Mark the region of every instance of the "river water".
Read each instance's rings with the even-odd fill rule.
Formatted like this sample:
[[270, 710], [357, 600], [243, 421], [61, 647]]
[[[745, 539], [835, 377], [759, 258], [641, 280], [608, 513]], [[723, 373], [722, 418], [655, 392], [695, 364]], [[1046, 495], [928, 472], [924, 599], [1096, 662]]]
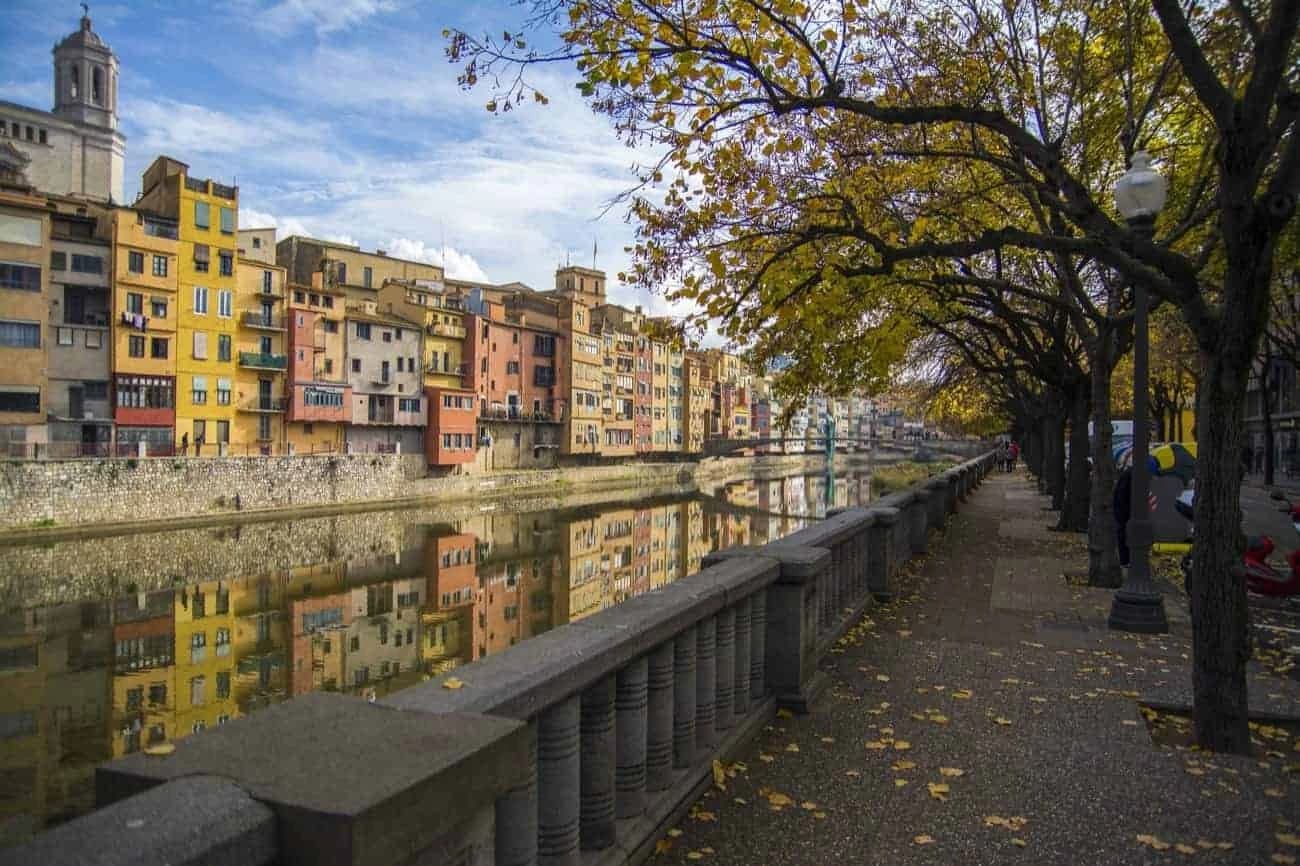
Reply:
[[637, 501], [634, 496], [573, 510], [513, 513], [499, 507], [455, 521], [432, 522], [424, 509], [384, 511], [0, 548], [0, 845], [9, 844], [93, 807], [93, 766], [103, 761], [185, 736], [315, 689], [379, 697], [698, 571], [702, 556], [717, 549], [778, 539], [823, 516], [827, 507], [864, 504], [870, 497], [867, 474], [851, 472], [831, 478], [805, 475], [728, 484], [716, 492]]

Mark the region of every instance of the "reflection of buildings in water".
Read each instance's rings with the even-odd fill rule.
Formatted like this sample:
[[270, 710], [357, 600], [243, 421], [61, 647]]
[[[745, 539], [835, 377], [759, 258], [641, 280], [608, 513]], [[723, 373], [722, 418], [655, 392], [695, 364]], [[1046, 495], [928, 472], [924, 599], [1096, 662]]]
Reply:
[[[181, 588], [25, 611], [0, 622], [0, 842], [25, 837], [51, 817], [80, 813], [93, 805], [93, 764], [200, 730], [294, 695], [320, 689], [379, 695], [489, 654], [700, 570], [702, 557], [716, 547], [767, 542], [801, 527], [821, 495], [817, 478], [736, 484], [727, 501], [750, 508], [748, 513], [707, 513], [699, 501], [576, 513], [484, 514], [451, 525], [405, 524], [391, 544], [379, 538], [370, 550], [398, 550], [398, 554], [343, 561], [332, 542], [316, 548], [320, 560], [249, 577], [204, 581]], [[845, 487], [849, 501], [864, 495], [865, 480]]]

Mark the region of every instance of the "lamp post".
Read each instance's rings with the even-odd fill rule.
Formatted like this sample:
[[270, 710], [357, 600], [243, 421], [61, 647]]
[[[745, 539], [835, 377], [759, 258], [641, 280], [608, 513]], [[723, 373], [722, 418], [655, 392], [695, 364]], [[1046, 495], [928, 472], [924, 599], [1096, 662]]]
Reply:
[[[1131, 562], [1124, 583], [1114, 596], [1108, 622], [1109, 628], [1133, 632], [1162, 633], [1169, 631], [1162, 597], [1151, 580], [1149, 555], [1153, 537], [1148, 500], [1149, 494], [1148, 350], [1149, 346], [1147, 288], [1142, 280], [1134, 282], [1134, 431], [1130, 517], [1127, 532]], [[1153, 236], [1155, 219], [1165, 202], [1168, 182], [1150, 165], [1150, 156], [1144, 151], [1137, 151], [1132, 158], [1132, 165], [1117, 183], [1114, 191], [1117, 208], [1138, 237], [1148, 240]]]

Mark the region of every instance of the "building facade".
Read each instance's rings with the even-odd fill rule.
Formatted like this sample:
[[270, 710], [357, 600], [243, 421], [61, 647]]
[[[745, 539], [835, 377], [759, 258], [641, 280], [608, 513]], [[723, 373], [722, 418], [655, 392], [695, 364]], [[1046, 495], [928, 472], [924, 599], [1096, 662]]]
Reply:
[[51, 221], [46, 199], [27, 186], [19, 170], [23, 160], [11, 156], [8, 169], [0, 177], [0, 452], [16, 457], [35, 456], [47, 443], [46, 413], [48, 398], [46, 322], [49, 316], [49, 262]]
[[351, 416], [345, 432], [346, 444], [354, 451], [400, 451], [404, 453], [421, 453], [424, 449], [424, 433], [427, 422], [422, 370], [418, 362], [422, 356], [421, 329], [416, 323], [390, 314], [380, 314], [375, 300], [349, 306], [345, 313], [345, 342], [348, 381], [351, 386]]

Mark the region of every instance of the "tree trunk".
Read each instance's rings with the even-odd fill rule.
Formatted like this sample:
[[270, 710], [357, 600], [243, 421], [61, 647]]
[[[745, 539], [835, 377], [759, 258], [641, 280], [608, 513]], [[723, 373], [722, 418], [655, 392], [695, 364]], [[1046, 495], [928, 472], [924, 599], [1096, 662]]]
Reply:
[[1271, 370], [1271, 358], [1266, 354], [1262, 367], [1260, 379], [1260, 386], [1262, 417], [1264, 440], [1264, 455], [1263, 470], [1265, 486], [1272, 486], [1275, 482], [1275, 437], [1270, 396], [1271, 385], [1269, 377]]
[[1090, 491], [1088, 459], [1089, 453], [1089, 442], [1087, 428], [1089, 416], [1090, 389], [1088, 382], [1078, 383], [1071, 389], [1069, 406], [1070, 414], [1069, 451], [1061, 513], [1056, 529], [1061, 531], [1084, 532], [1088, 528]]
[[1058, 412], [1049, 412], [1044, 420], [1043, 426], [1044, 432], [1046, 464], [1044, 474], [1046, 481], [1046, 491], [1051, 497], [1053, 510], [1061, 510], [1064, 504], [1065, 486], [1064, 432], [1065, 420]]
[[1088, 528], [1089, 568], [1089, 585], [1103, 587], [1119, 587], [1122, 582], [1116, 539], [1116, 524], [1113, 503], [1114, 492], [1117, 476], [1112, 450], [1113, 446], [1110, 406], [1110, 393], [1114, 362], [1109, 349], [1102, 349], [1091, 359], [1092, 417], [1093, 428], [1091, 490]]
[[1245, 380], [1250, 363], [1233, 364], [1227, 352], [1206, 354], [1197, 407], [1198, 472], [1193, 563], [1189, 589], [1193, 639], [1194, 721], [1199, 745], [1217, 752], [1246, 753], [1250, 750], [1246, 673], [1250, 644], [1246, 590], [1240, 551], [1240, 499]]

